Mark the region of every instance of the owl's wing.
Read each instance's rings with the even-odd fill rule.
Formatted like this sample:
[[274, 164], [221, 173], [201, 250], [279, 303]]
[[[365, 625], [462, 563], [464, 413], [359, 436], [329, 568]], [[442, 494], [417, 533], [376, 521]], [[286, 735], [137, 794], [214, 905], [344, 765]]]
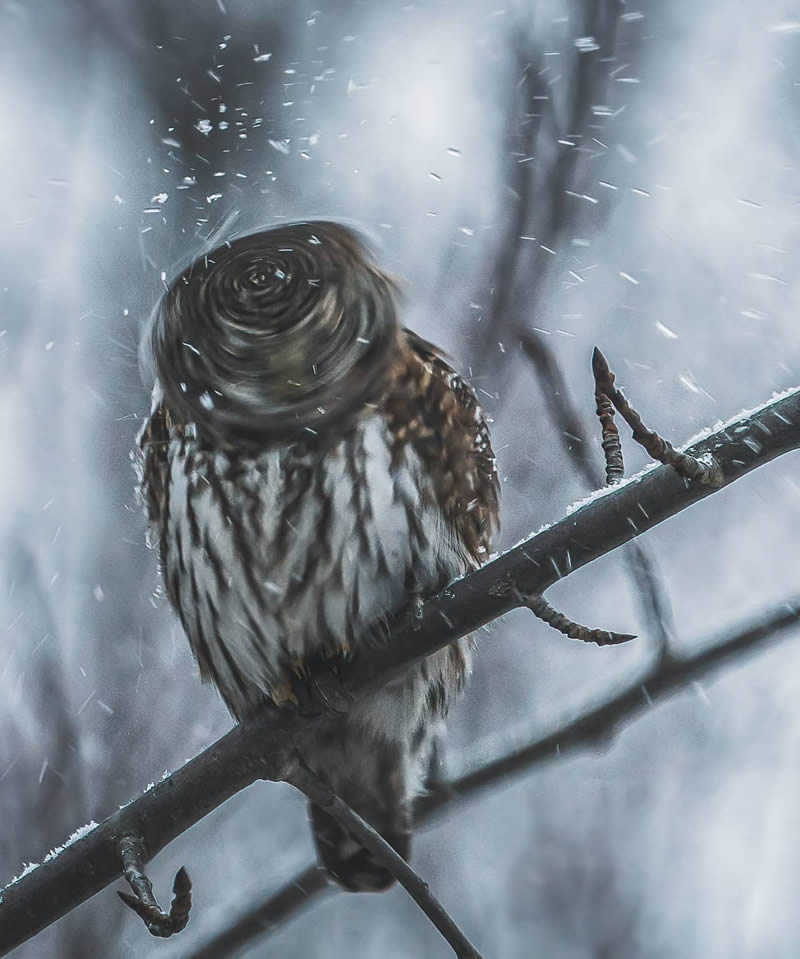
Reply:
[[139, 452], [137, 464], [139, 476], [139, 494], [146, 511], [152, 538], [160, 538], [162, 519], [165, 513], [165, 501], [168, 494], [168, 473], [169, 469], [168, 450], [170, 440], [168, 415], [163, 403], [158, 403], [153, 409], [138, 437], [137, 442]]
[[472, 529], [468, 540], [477, 543], [478, 549], [475, 558], [478, 563], [484, 563], [492, 551], [494, 538], [499, 528], [499, 480], [487, 420], [472, 388], [450, 365], [444, 352], [406, 327], [404, 331], [409, 345], [421, 360], [427, 364], [433, 372], [447, 383], [455, 395], [462, 413], [462, 420], [472, 436], [471, 450], [477, 481], [477, 487], [473, 501], [467, 505], [467, 514], [463, 519]]

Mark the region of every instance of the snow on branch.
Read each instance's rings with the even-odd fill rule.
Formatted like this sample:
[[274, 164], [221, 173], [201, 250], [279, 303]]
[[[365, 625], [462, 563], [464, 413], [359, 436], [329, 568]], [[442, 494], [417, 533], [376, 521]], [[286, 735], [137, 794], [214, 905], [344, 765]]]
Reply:
[[[570, 510], [562, 520], [543, 529], [478, 570], [458, 580], [410, 612], [399, 614], [387, 625], [393, 642], [360, 656], [348, 668], [342, 682], [353, 696], [387, 681], [408, 666], [520, 605], [523, 597], [539, 595], [564, 576], [602, 556], [769, 461], [800, 446], [800, 391], [798, 387], [710, 431], [684, 452], [701, 461], [714, 461], [716, 482], [713, 486], [685, 480], [670, 466], [652, 466], [629, 480], [600, 491]], [[180, 769], [0, 891], [0, 955], [4, 955], [120, 877], [124, 869], [118, 846], [125, 835], [140, 839], [143, 863], [231, 796], [258, 779], [284, 780], [292, 768], [294, 754], [328, 717], [291, 711], [278, 713], [266, 709], [235, 728]]]

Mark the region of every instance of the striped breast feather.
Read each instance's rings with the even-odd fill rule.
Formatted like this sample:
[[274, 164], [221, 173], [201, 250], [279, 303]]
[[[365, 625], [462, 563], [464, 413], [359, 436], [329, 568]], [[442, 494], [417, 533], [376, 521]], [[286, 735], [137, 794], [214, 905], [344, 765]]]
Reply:
[[291, 666], [327, 649], [356, 648], [367, 639], [368, 627], [407, 598], [409, 591], [429, 592], [474, 564], [425, 486], [431, 481], [410, 446], [399, 465], [390, 470], [392, 445], [385, 420], [377, 414], [363, 421], [347, 440], [323, 454], [311, 452], [298, 456], [285, 449], [274, 449], [249, 458], [208, 451], [184, 437], [170, 441], [166, 509], [161, 524], [161, 556], [168, 593], [180, 616], [205, 677], [214, 680], [230, 705], [253, 701], [291, 678]]

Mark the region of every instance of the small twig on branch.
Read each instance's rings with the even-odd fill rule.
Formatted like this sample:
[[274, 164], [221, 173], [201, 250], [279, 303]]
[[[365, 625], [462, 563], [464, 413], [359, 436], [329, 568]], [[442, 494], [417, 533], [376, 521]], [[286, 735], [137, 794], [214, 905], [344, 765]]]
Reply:
[[592, 357], [592, 366], [597, 390], [610, 399], [616, 409], [632, 429], [634, 438], [648, 453], [652, 458], [673, 468], [684, 478], [708, 485], [719, 485], [721, 478], [712, 457], [706, 463], [696, 457], [677, 450], [657, 433], [647, 428], [638, 413], [630, 404], [624, 395], [615, 385], [615, 377], [602, 353], [595, 347]]
[[595, 387], [596, 412], [600, 421], [602, 433], [602, 448], [604, 452], [606, 468], [606, 485], [613, 485], [624, 478], [624, 462], [619, 433], [614, 417], [614, 407], [608, 396], [603, 392], [595, 374]]
[[[656, 466], [599, 494], [564, 518], [424, 601], [420, 609], [390, 617], [391, 643], [360, 654], [343, 669], [343, 684], [356, 695], [384, 684], [415, 663], [518, 606], [513, 591], [539, 595], [563, 577], [611, 551], [691, 505], [717, 492], [713, 486], [684, 482], [671, 468]], [[1, 891], [0, 905], [0, 956], [5, 954], [118, 878], [121, 872], [117, 844], [126, 833], [141, 836], [151, 859], [167, 844], [237, 792], [259, 779], [284, 780], [289, 758], [307, 736], [315, 736], [324, 719], [265, 709], [254, 714], [188, 763]], [[798, 387], [731, 421], [686, 450], [693, 458], [713, 456], [720, 465], [722, 485], [729, 485], [755, 469], [800, 446], [800, 391]]]
[[124, 875], [135, 895], [117, 891], [121, 900], [142, 918], [151, 934], [158, 937], [167, 938], [183, 930], [188, 922], [192, 903], [190, 878], [184, 867], [180, 868], [176, 874], [173, 887], [173, 899], [169, 913], [162, 911], [155, 897], [151, 882], [144, 870], [144, 848], [141, 839], [134, 835], [127, 835], [122, 837], [119, 843], [119, 849]]
[[345, 802], [323, 781], [299, 760], [286, 780], [305, 794], [312, 802], [321, 807], [331, 816], [398, 880], [451, 947], [458, 959], [481, 959], [480, 955], [432, 893], [428, 886], [390, 844]]
[[635, 635], [618, 633], [606, 630], [587, 627], [577, 623], [555, 609], [545, 600], [542, 595], [519, 596], [521, 604], [528, 608], [537, 617], [558, 631], [572, 639], [594, 643], [600, 646], [623, 644], [636, 638]]
[[[570, 391], [557, 358], [545, 338], [525, 331], [521, 339], [523, 352], [538, 374], [544, 399], [566, 452], [591, 489], [601, 486], [603, 478], [591, 454], [590, 443], [583, 421], [570, 396]], [[657, 575], [656, 564], [645, 546], [634, 540], [626, 552], [626, 562], [633, 580], [637, 586], [646, 621], [653, 631], [655, 644], [661, 655], [666, 655], [674, 636], [669, 599]]]
[[[753, 621], [736, 627], [698, 652], [666, 662], [656, 659], [648, 669], [600, 704], [581, 707], [556, 727], [488, 761], [466, 764], [469, 768], [420, 799], [414, 810], [418, 825], [427, 824], [462, 803], [476, 800], [486, 789], [510, 785], [515, 778], [529, 773], [539, 765], [559, 758], [567, 751], [609, 742], [613, 735], [653, 705], [686, 688], [689, 683], [711, 678], [723, 668], [790, 636], [800, 622], [800, 601], [800, 597], [779, 604]], [[195, 948], [183, 953], [180, 959], [215, 959], [222, 955], [231, 959], [237, 950], [256, 940], [262, 940], [316, 901], [324, 891], [335, 891], [320, 875], [319, 867], [309, 867], [264, 901], [253, 904], [231, 927], [216, 932]]]

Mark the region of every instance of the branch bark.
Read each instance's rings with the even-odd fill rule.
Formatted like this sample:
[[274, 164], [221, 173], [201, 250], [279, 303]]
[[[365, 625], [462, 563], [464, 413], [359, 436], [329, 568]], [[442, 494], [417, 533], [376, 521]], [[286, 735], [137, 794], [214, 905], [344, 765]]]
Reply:
[[[264, 710], [229, 732], [181, 768], [0, 892], [0, 956], [5, 954], [120, 877], [123, 870], [118, 851], [119, 840], [130, 833], [142, 838], [144, 862], [152, 858], [170, 841], [256, 779], [284, 780], [294, 753], [325, 719]], [[683, 480], [669, 466], [657, 466], [598, 494], [563, 518], [423, 603], [413, 614], [396, 615], [389, 625], [392, 643], [358, 658], [349, 667], [343, 683], [355, 694], [386, 682], [404, 668], [518, 606], [520, 594], [542, 593], [565, 575], [606, 554], [717, 490]], [[687, 449], [694, 457], [714, 457], [721, 470], [721, 486], [728, 485], [765, 463], [800, 446], [800, 391], [799, 387], [726, 424]]]

